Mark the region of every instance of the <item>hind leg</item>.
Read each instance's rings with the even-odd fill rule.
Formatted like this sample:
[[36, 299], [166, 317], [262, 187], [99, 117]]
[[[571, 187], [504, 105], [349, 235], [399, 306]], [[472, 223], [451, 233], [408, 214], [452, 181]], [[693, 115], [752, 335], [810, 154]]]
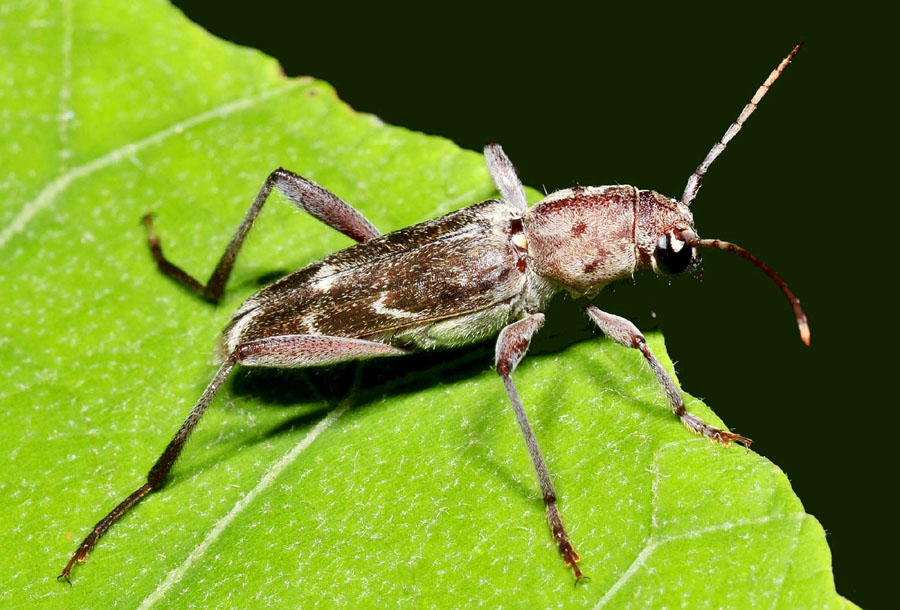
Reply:
[[95, 545], [111, 526], [134, 507], [139, 501], [152, 491], [162, 487], [185, 445], [205, 412], [232, 371], [235, 365], [293, 367], [301, 367], [334, 363], [357, 359], [406, 354], [405, 350], [381, 343], [350, 338], [307, 335], [288, 335], [268, 338], [241, 344], [227, 357], [166, 448], [149, 471], [146, 482], [128, 496], [93, 527], [69, 561], [58, 578], [70, 582], [70, 573], [76, 563], [84, 562]]
[[142, 217], [148, 232], [149, 246], [160, 271], [209, 301], [216, 303], [220, 300], [240, 249], [252, 225], [274, 187], [299, 207], [330, 226], [361, 243], [368, 241], [380, 235], [379, 231], [359, 212], [334, 194], [314, 182], [280, 167], [270, 174], [261, 188], [208, 280], [205, 285], [164, 257], [159, 239], [155, 233], [150, 213]]

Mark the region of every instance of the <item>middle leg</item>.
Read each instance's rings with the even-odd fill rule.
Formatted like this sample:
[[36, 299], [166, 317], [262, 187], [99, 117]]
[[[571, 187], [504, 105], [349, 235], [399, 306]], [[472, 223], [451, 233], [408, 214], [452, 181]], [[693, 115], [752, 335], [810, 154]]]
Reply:
[[535, 469], [546, 506], [548, 519], [552, 534], [565, 563], [573, 569], [577, 581], [584, 577], [577, 563], [581, 559], [568, 537], [558, 509], [556, 492], [543, 457], [512, 379], [511, 374], [526, 353], [533, 335], [544, 323], [544, 314], [536, 313], [503, 328], [499, 336], [496, 346], [495, 364], [497, 371], [501, 376]]

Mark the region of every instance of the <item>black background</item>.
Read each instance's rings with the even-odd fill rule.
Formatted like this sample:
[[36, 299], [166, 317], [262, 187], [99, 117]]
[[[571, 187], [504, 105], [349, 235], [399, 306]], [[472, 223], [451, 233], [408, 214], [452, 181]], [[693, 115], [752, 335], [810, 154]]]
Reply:
[[527, 184], [550, 191], [575, 185], [632, 184], [679, 198], [689, 175], [783, 55], [800, 39], [807, 43], [740, 134], [712, 168], [693, 207], [699, 234], [740, 243], [777, 269], [803, 301], [812, 329], [812, 348], [802, 346], [786, 300], [764, 275], [734, 255], [706, 251], [703, 281], [638, 276], [636, 284], [624, 283], [594, 300], [601, 308], [631, 318], [641, 329], [662, 328], [684, 389], [705, 399], [732, 429], [755, 439], [754, 449], [784, 469], [808, 512], [818, 517], [828, 533], [838, 591], [863, 607], [887, 606], [892, 587], [888, 537], [897, 477], [891, 450], [896, 429], [884, 418], [895, 410], [892, 291], [897, 198], [886, 163], [895, 161], [886, 82], [896, 81], [896, 68], [887, 68], [888, 42], [873, 31], [882, 17], [852, 6], [847, 13], [737, 5], [726, 13], [684, 9], [664, 15], [644, 3], [634, 8], [605, 4], [577, 10], [544, 4], [538, 9], [428, 4], [406, 9], [359, 9], [340, 3], [310, 6], [256, 1], [251, 3], [177, 2], [189, 17], [220, 37], [260, 49], [278, 58], [289, 76], [308, 74], [330, 82], [350, 105], [397, 125], [450, 138], [463, 147], [478, 150], [489, 141], [501, 142]]

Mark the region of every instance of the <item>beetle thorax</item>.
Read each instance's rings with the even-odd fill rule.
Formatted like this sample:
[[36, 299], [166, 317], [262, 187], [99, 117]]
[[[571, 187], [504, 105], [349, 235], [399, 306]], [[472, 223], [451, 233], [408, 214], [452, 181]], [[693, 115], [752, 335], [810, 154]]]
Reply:
[[578, 187], [553, 193], [531, 208], [523, 218], [528, 240], [528, 253], [531, 264], [536, 273], [557, 283], [576, 294], [590, 296], [612, 281], [633, 274], [637, 260], [634, 237], [636, 205], [639, 191], [631, 186], [607, 186], [603, 187]]

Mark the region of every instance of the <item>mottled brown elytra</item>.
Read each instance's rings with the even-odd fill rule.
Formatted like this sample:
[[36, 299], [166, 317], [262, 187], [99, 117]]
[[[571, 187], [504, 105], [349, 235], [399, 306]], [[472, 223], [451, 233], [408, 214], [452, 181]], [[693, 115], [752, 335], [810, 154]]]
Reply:
[[[146, 495], [162, 486], [196, 425], [235, 366], [304, 367], [356, 359], [400, 355], [419, 350], [460, 346], [498, 335], [495, 360], [536, 471], [546, 506], [551, 532], [566, 565], [572, 567], [577, 583], [583, 576], [577, 564], [580, 559], [562, 523], [553, 483], [511, 376], [544, 320], [543, 312], [553, 295], [562, 291], [591, 299], [607, 284], [647, 268], [668, 276], [698, 267], [698, 247], [732, 251], [752, 262], [777, 283], [792, 305], [803, 342], [809, 345], [810, 331], [799, 301], [775, 272], [744, 249], [721, 240], [698, 238], [690, 208], [706, 171], [740, 129], [770, 87], [799, 50], [799, 44], [779, 63], [689, 179], [680, 201], [631, 186], [578, 187], [552, 193], [530, 208], [515, 169], [499, 145], [491, 144], [484, 149], [487, 165], [501, 198], [484, 201], [442, 217], [384, 235], [350, 205], [317, 184], [282, 168], [269, 175], [205, 285], [165, 258], [148, 214], [144, 217], [151, 251], [161, 271], [214, 304], [220, 300], [241, 245], [273, 187], [302, 209], [360, 243], [300, 269], [255, 293], [236, 311], [222, 335], [218, 353], [222, 365], [150, 472], [147, 481], [95, 525], [58, 577], [69, 582], [74, 563], [84, 561], [103, 533]], [[748, 438], [711, 426], [687, 411], [679, 390], [648, 347], [642, 334], [630, 321], [588, 305], [584, 311], [609, 339], [641, 351], [665, 393], [673, 413], [692, 431], [724, 445], [736, 442], [749, 446]]]

